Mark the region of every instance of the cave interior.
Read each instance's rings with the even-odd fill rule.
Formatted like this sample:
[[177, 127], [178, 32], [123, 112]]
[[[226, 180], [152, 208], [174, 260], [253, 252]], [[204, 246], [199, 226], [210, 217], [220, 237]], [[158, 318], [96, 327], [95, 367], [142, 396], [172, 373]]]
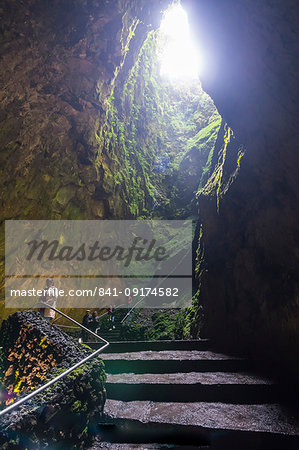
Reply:
[[[185, 317], [184, 338], [210, 337], [222, 349], [251, 357], [276, 370], [283, 376], [298, 383], [299, 361], [298, 199], [299, 195], [298, 148], [298, 5], [296, 0], [245, 0], [241, 2], [217, 0], [181, 0], [180, 4], [188, 14], [191, 38], [199, 55], [199, 62], [188, 77], [186, 42], [174, 51], [174, 66], [181, 54], [186, 59], [178, 65], [182, 78], [169, 76], [161, 67], [168, 39], [160, 21], [173, 6], [170, 0], [76, 0], [71, 7], [67, 0], [3, 0], [1, 7], [1, 91], [0, 128], [1, 160], [1, 320], [14, 311], [4, 308], [4, 220], [35, 219], [70, 220], [141, 219], [192, 219], [195, 225], [194, 250], [194, 297]], [[196, 58], [193, 47], [190, 51], [192, 62]], [[178, 24], [175, 35], [184, 33]]]

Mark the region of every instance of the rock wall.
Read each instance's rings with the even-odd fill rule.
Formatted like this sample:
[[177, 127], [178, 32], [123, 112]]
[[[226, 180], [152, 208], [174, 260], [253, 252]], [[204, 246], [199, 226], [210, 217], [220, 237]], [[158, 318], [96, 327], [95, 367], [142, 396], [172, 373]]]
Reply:
[[107, 1], [75, 0], [73, 7], [68, 0], [27, 0], [21, 3], [14, 0], [6, 0], [1, 7], [2, 20], [0, 26], [0, 84], [0, 141], [1, 147], [0, 160], [3, 165], [0, 183], [0, 199], [2, 210], [2, 221], [0, 225], [0, 285], [1, 289], [0, 320], [12, 312], [4, 310], [4, 219], [85, 219], [172, 218], [189, 217], [196, 214], [195, 192], [206, 180], [221, 119], [211, 99], [196, 81], [190, 88], [177, 90], [158, 76], [157, 47], [157, 29], [163, 12], [171, 0], [111, 0]]
[[[4, 1], [2, 6], [1, 41], [0, 96], [1, 160], [5, 165], [0, 186], [3, 219], [20, 218], [48, 219], [129, 218], [148, 213], [154, 203], [163, 203], [163, 199], [169, 192], [163, 192], [164, 164], [180, 164], [177, 153], [183, 158], [183, 153], [190, 153], [196, 142], [187, 143], [188, 138], [197, 138], [205, 143], [204, 134], [197, 136], [200, 130], [213, 123], [214, 140], [210, 141], [205, 152], [193, 166], [204, 166], [214, 143], [220, 123], [220, 118], [211, 100], [201, 89], [199, 83], [195, 83], [190, 92], [177, 91], [157, 77], [156, 37], [154, 30], [159, 25], [160, 11], [166, 8], [170, 0], [156, 0], [152, 6], [146, 1], [122, 1], [112, 0], [103, 2], [76, 0], [72, 9], [67, 0], [48, 2], [29, 0], [21, 4], [14, 1]], [[197, 186], [201, 173], [194, 175], [193, 191]], [[190, 169], [186, 157], [181, 171]]]
[[[37, 0], [23, 2], [3, 2], [2, 13], [5, 18], [2, 22], [1, 63], [1, 120], [2, 162], [6, 161], [2, 193], [3, 218], [18, 217], [65, 219], [107, 217], [105, 206], [94, 197], [95, 185], [101, 181], [100, 164], [96, 166], [95, 161], [100, 151], [98, 131], [105, 118], [105, 100], [109, 94], [114, 72], [122, 57], [120, 40], [117, 35], [121, 32], [123, 10], [114, 2], [92, 2], [76, 1], [71, 9], [67, 1], [44, 2]], [[107, 157], [103, 156], [103, 166]]]
[[[297, 149], [299, 140], [297, 121], [298, 89], [298, 6], [296, 0], [245, 0], [237, 3], [231, 0], [181, 0], [187, 10], [204, 62], [200, 76], [205, 90], [213, 99], [219, 112], [237, 137], [234, 142], [229, 128], [222, 133], [219, 153], [211, 158], [215, 171], [198, 193], [200, 220], [202, 227], [198, 227], [200, 242], [197, 271], [202, 283], [199, 299], [192, 316], [192, 333], [198, 333], [198, 304], [204, 302], [207, 335], [235, 350], [238, 346], [243, 351], [256, 351], [294, 372], [298, 370], [297, 350], [299, 338], [298, 287], [298, 211], [299, 181], [297, 173], [299, 155]], [[143, 154], [135, 155], [133, 167], [126, 163], [126, 154], [120, 142], [124, 131], [129, 135], [128, 110], [135, 106], [137, 91], [122, 106], [121, 90], [140, 55], [140, 50], [148, 33], [157, 27], [161, 9], [167, 7], [168, 1], [108, 1], [104, 2], [77, 0], [71, 9], [68, 1], [6, 0], [1, 7], [1, 86], [1, 162], [5, 162], [0, 189], [3, 219], [18, 218], [82, 219], [87, 218], [128, 218], [146, 214], [155, 195], [147, 176], [150, 170], [142, 158]], [[241, 142], [247, 150], [244, 157], [239, 150]], [[181, 169], [189, 172], [190, 166], [182, 164]], [[141, 120], [138, 127], [140, 132], [145, 121]]]
[[[183, 0], [183, 4], [189, 11], [199, 48], [203, 51], [206, 63], [200, 76], [205, 90], [211, 95], [220, 113], [246, 148], [246, 155], [241, 161], [239, 175], [230, 188], [226, 189], [229, 173], [224, 177], [220, 191], [220, 205], [218, 213], [216, 194], [199, 196], [199, 211], [202, 230], [201, 248], [204, 252], [205, 259], [200, 272], [202, 276], [201, 299], [205, 307], [206, 334], [222, 345], [271, 360], [295, 377], [299, 372], [298, 344], [299, 338], [298, 251], [299, 247], [298, 222], [299, 179], [298, 175], [299, 159], [298, 147], [299, 139], [297, 120], [298, 96], [298, 30], [298, 3], [293, 0], [281, 2], [274, 0], [260, 1], [201, 1]], [[225, 165], [229, 168], [236, 153], [227, 151]]]
[[[94, 417], [100, 418], [103, 410], [106, 396], [104, 384], [105, 380], [104, 364], [101, 359], [96, 358], [86, 363], [52, 386], [22, 405], [14, 411], [2, 417], [0, 423], [0, 444], [3, 449], [9, 448], [34, 449], [43, 448], [51, 443], [51, 448], [60, 445], [70, 448], [80, 448], [92, 441], [92, 422]], [[14, 400], [26, 395], [33, 389], [45, 383], [90, 354], [90, 350], [79, 344], [55, 326], [48, 323], [37, 312], [30, 311], [15, 313], [3, 322], [0, 331], [0, 344], [3, 361], [1, 367], [2, 398], [1, 409]]]
[[[1, 291], [0, 320], [10, 314], [4, 307], [4, 219], [99, 219], [132, 217], [124, 186], [130, 179], [119, 172], [119, 166], [124, 160], [121, 152], [110, 151], [110, 141], [102, 136], [107, 123], [107, 113], [116, 70], [121, 66], [128, 55], [127, 47], [133, 38], [136, 57], [147, 32], [157, 25], [155, 15], [151, 11], [149, 2], [132, 0], [128, 1], [114, 0], [107, 1], [77, 0], [71, 4], [68, 0], [27, 0], [21, 3], [15, 0], [1, 2], [0, 45], [0, 103], [0, 154], [1, 170], [0, 193], [1, 214], [0, 235], [0, 285]], [[137, 20], [136, 13], [144, 19], [139, 24], [140, 31], [133, 36], [132, 27]], [[156, 0], [157, 9], [162, 8], [163, 1]], [[132, 56], [130, 65], [135, 61]]]
[[[200, 82], [196, 80], [190, 85], [175, 85], [160, 76], [158, 55], [161, 39], [158, 31], [153, 30], [148, 33], [141, 46], [136, 59], [132, 61], [132, 52], [136, 50], [136, 43], [132, 43], [127, 57], [131, 57], [131, 64], [125, 63], [120, 68], [113, 82], [105, 126], [101, 129], [101, 136], [114, 158], [110, 166], [115, 174], [111, 180], [118, 190], [120, 198], [126, 199], [130, 211], [133, 216], [148, 218], [159, 217], [169, 219], [187, 217], [195, 212], [194, 204], [195, 192], [200, 184], [204, 184], [209, 167], [221, 122], [221, 118], [211, 98], [202, 90]], [[138, 29], [136, 24], [136, 35]]]

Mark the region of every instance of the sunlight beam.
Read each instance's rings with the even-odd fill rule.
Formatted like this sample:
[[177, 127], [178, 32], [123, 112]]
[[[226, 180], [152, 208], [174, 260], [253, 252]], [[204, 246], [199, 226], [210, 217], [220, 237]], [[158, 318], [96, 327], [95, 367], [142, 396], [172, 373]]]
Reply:
[[187, 14], [183, 9], [180, 4], [172, 6], [164, 13], [160, 28], [160, 54], [159, 58], [160, 62], [160, 75], [172, 80], [191, 80], [198, 79], [199, 67], [199, 55], [191, 39]]

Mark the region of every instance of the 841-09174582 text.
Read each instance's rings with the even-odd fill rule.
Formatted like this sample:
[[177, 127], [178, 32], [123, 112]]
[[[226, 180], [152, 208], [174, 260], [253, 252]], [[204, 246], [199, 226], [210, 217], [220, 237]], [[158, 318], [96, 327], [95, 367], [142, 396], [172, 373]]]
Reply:
[[[116, 288], [105, 288], [97, 286], [93, 289], [70, 289], [65, 291], [64, 289], [53, 288], [53, 294], [58, 297], [71, 296], [69, 297], [78, 296], [92, 296], [94, 297], [98, 295], [100, 297], [109, 296], [116, 297], [120, 296], [131, 297], [145, 297], [150, 295], [154, 296], [165, 297], [175, 297], [179, 296], [179, 288], [171, 287], [163, 288], [165, 287], [155, 288], [146, 287], [136, 288], [130, 288], [126, 287], [123, 291]], [[43, 290], [33, 288], [28, 290], [24, 289], [11, 289], [9, 294], [13, 297], [39, 297], [44, 294]]]

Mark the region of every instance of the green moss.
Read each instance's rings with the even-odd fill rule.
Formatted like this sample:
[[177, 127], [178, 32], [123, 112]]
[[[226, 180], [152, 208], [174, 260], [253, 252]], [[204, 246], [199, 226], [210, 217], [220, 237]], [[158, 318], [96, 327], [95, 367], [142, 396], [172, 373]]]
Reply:
[[[159, 65], [157, 57], [158, 34], [154, 31], [149, 32], [141, 47], [137, 58], [131, 67], [124, 62], [127, 54], [130, 50], [127, 42], [131, 40], [138, 25], [134, 20], [130, 26], [127, 15], [124, 20], [123, 39], [123, 61], [115, 75], [106, 107], [106, 122], [98, 133], [98, 139], [101, 146], [97, 163], [99, 171], [101, 166], [106, 169], [103, 179], [104, 189], [112, 193], [121, 192], [130, 213], [133, 217], [148, 217], [160, 208], [164, 209], [164, 216], [177, 208], [176, 197], [181, 190], [180, 186], [176, 187], [178, 178], [180, 183], [185, 184], [188, 179], [188, 171], [183, 171], [180, 165], [190, 150], [195, 146], [202, 157], [198, 170], [199, 176], [195, 188], [199, 185], [202, 167], [206, 162], [210, 163], [212, 149], [216, 139], [221, 120], [211, 100], [201, 89], [199, 84], [186, 88], [177, 89], [159, 76]], [[108, 165], [111, 171], [106, 171]]]
[[222, 185], [223, 168], [226, 160], [227, 148], [232, 136], [233, 136], [233, 132], [230, 127], [226, 126], [226, 130], [224, 136], [224, 143], [219, 153], [218, 162], [211, 176], [204, 187], [197, 192], [197, 196], [203, 195], [207, 196], [211, 196], [216, 195], [216, 206], [218, 214], [219, 214], [220, 201], [220, 197]]
[[213, 141], [213, 145], [214, 145], [216, 140], [221, 123], [221, 118], [219, 115], [215, 120], [210, 123], [205, 127], [199, 130], [199, 132], [193, 137], [188, 140], [187, 146], [187, 150], [189, 150], [194, 147], [196, 147], [199, 151], [203, 151], [207, 148], [210, 141], [211, 140]]
[[69, 201], [74, 197], [75, 193], [75, 187], [71, 185], [67, 186], [64, 186], [60, 188], [56, 195], [55, 199], [60, 205], [65, 206], [66, 206]]
[[125, 323], [122, 330], [122, 337], [127, 339], [140, 340], [166, 340], [181, 339], [183, 335], [183, 320], [184, 310], [172, 309], [147, 309], [145, 310], [139, 309], [134, 311], [129, 319]]
[[245, 153], [244, 152], [241, 148], [238, 152], [237, 157], [237, 170], [239, 170], [241, 166], [241, 161]]
[[81, 210], [80, 206], [76, 205], [72, 202], [70, 202], [67, 206], [63, 213], [63, 217], [66, 219], [71, 220], [78, 220], [88, 218], [86, 212], [83, 208]]
[[86, 403], [82, 403], [80, 400], [76, 400], [72, 405], [71, 407], [71, 411], [74, 412], [78, 412], [87, 411], [87, 405]]

